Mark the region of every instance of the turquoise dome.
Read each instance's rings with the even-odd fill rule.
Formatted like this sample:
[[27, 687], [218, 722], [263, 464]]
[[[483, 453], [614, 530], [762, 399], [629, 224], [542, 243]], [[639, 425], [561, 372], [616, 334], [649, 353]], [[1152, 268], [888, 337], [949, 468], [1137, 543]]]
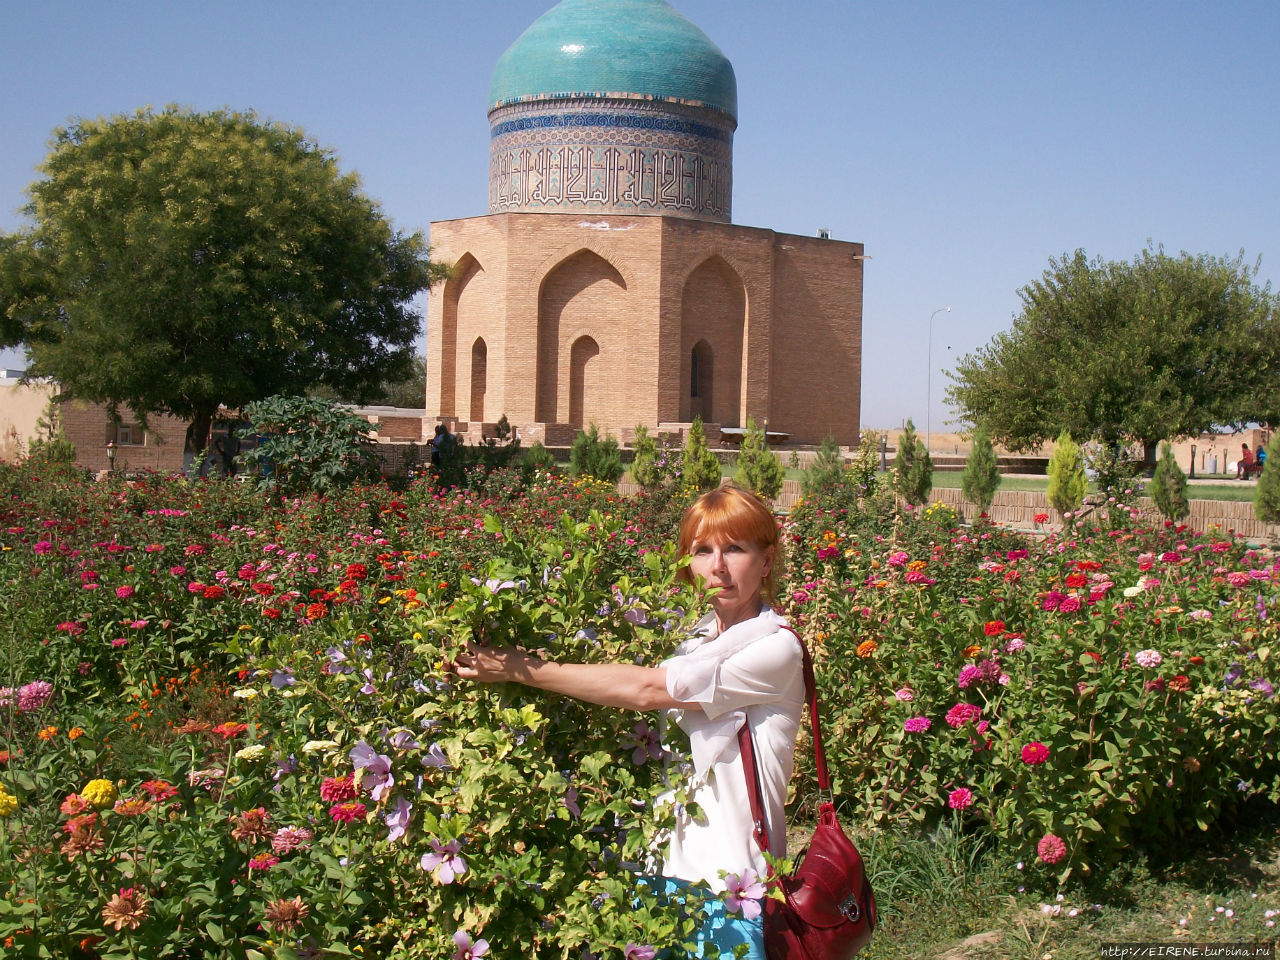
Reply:
[[492, 75], [489, 110], [509, 103], [552, 98], [616, 96], [672, 101], [710, 107], [737, 119], [736, 78], [731, 64], [719, 48], [695, 25], [663, 0], [563, 0], [537, 20], [501, 55]]

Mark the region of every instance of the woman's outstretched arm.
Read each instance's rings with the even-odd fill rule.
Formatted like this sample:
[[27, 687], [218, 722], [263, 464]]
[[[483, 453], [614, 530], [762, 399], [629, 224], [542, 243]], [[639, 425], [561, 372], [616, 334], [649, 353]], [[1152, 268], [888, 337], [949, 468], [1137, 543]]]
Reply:
[[472, 645], [453, 662], [453, 670], [459, 677], [482, 682], [516, 682], [542, 690], [605, 706], [644, 712], [662, 709], [695, 707], [699, 705], [677, 701], [666, 691], [666, 669], [627, 664], [588, 664], [545, 661], [515, 648], [498, 648]]

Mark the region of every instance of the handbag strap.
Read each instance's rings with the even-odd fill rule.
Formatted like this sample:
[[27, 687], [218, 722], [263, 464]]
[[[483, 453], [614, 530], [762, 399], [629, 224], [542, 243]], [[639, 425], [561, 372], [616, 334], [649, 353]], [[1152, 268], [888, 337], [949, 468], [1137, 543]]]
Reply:
[[[762, 853], [771, 852], [765, 816], [763, 794], [749, 722], [744, 720], [738, 731], [738, 741], [747, 784], [753, 824], [753, 835]], [[812, 658], [804, 642], [794, 630], [788, 627], [802, 650], [804, 679], [811, 726], [817, 777], [820, 790], [830, 792], [830, 780], [826, 764]]]

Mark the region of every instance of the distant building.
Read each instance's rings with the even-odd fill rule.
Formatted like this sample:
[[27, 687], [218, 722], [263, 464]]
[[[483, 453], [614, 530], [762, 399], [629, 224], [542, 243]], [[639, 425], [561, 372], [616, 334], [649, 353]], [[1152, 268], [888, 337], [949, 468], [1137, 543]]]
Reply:
[[[563, 0], [531, 25], [498, 60], [488, 100], [491, 135], [488, 215], [431, 224], [432, 255], [454, 265], [454, 276], [430, 296], [426, 413], [477, 439], [504, 413], [525, 440], [565, 443], [590, 422], [626, 440], [637, 423], [661, 432], [681, 433], [696, 415], [707, 423], [709, 438], [743, 429], [749, 418], [800, 443], [816, 443], [829, 434], [842, 446], [857, 443], [860, 419], [863, 246], [816, 236], [799, 236], [731, 224], [733, 134], [737, 125], [737, 81], [729, 60], [705, 34], [663, 0]], [[796, 153], [791, 176], [799, 180], [821, 161]]]

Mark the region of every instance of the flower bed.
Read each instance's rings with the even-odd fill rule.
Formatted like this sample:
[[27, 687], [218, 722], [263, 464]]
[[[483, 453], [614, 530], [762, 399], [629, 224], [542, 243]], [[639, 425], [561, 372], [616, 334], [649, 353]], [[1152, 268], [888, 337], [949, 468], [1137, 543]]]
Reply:
[[[521, 643], [565, 659], [658, 661], [671, 649], [699, 602], [675, 583], [670, 537], [684, 498], [621, 498], [590, 483], [496, 474], [482, 491], [437, 495], [424, 486], [274, 502], [236, 484], [162, 480], [95, 484], [0, 466], [5, 663], [0, 761], [0, 942], [9, 956], [389, 956], [647, 956], [692, 934], [683, 910], [633, 880], [665, 821], [650, 810], [678, 769], [645, 719], [520, 689], [459, 685], [444, 667], [468, 639]], [[789, 530], [791, 611], [815, 649], [836, 787], [850, 817], [925, 827], [945, 816], [988, 830], [1046, 881], [1104, 863], [1120, 847], [1210, 821], [1248, 794], [1276, 795], [1275, 562], [1232, 542], [1173, 529], [1098, 531], [1032, 542], [994, 528], [957, 530], [945, 509], [910, 522], [806, 509], [798, 510]]]

